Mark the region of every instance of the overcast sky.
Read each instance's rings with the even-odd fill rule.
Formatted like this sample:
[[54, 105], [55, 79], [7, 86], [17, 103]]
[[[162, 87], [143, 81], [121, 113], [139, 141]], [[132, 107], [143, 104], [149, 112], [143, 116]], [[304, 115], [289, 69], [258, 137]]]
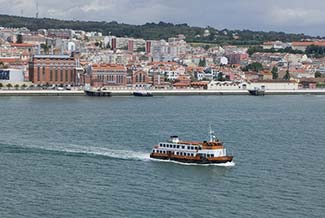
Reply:
[[[143, 24], [147, 22], [157, 22], [161, 21], [177, 23], [187, 23], [192, 26], [199, 26], [203, 27], [210, 26], [220, 29], [226, 28], [233, 29], [269, 30], [291, 32], [325, 36], [325, 0], [218, 0], [39, 0], [39, 17], [47, 17], [63, 19], [106, 21], [115, 21], [133, 24]], [[35, 16], [36, 10], [36, 0], [0, 0], [0, 13], [5, 14], [29, 16]]]

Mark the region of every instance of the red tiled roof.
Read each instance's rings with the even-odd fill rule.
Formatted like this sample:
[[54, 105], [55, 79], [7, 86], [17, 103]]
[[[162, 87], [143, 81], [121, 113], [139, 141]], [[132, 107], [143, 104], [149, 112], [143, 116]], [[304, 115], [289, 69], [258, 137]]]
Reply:
[[11, 43], [10, 45], [13, 47], [35, 47], [35, 45], [34, 44], [24, 43]]
[[321, 46], [325, 46], [325, 41], [313, 41], [309, 42], [292, 42], [292, 46], [307, 46], [314, 45]]

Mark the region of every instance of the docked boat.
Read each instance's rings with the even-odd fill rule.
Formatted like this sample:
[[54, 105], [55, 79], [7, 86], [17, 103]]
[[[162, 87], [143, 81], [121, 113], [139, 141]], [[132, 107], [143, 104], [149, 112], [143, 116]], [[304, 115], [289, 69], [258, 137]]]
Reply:
[[151, 158], [156, 159], [164, 160], [168, 160], [185, 163], [206, 164], [216, 164], [232, 162], [234, 156], [227, 155], [226, 149], [221, 141], [215, 137], [214, 132], [210, 130], [210, 140], [201, 142], [182, 141], [176, 136], [171, 136], [169, 142], [162, 142], [155, 146], [154, 147], [150, 155]]
[[151, 92], [143, 91], [136, 91], [138, 92], [133, 92], [133, 95], [139, 97], [153, 97], [153, 94]]
[[86, 91], [84, 91], [87, 96], [91, 96], [102, 97], [111, 97], [112, 95], [112, 93], [107, 91], [95, 90], [97, 91], [84, 90]]
[[249, 94], [255, 96], [264, 96], [265, 94], [265, 90], [261, 89], [251, 89], [253, 90], [248, 90]]

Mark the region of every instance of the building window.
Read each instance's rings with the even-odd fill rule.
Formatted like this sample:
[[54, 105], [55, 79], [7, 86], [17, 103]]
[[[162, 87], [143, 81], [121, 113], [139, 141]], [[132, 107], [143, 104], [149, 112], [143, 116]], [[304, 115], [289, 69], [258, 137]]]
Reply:
[[65, 74], [65, 81], [68, 82], [68, 69], [66, 67]]
[[50, 81], [53, 81], [53, 70], [51, 65], [50, 68]]
[[42, 69], [42, 81], [46, 80], [45, 79], [45, 66], [43, 66]]
[[60, 80], [62, 83], [63, 79], [63, 68], [61, 66], [60, 73]]
[[74, 70], [72, 69], [70, 69], [70, 79], [73, 83], [75, 81], [74, 74]]
[[58, 70], [56, 66], [55, 71], [55, 80], [57, 83], [58, 79]]
[[37, 81], [40, 81], [40, 66], [38, 66], [37, 69]]

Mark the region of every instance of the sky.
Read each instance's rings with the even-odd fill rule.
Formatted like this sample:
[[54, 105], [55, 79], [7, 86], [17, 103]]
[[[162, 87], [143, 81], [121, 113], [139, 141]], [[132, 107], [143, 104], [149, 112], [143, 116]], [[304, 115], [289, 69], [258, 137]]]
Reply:
[[[143, 24], [149, 22], [157, 22], [162, 21], [176, 23], [186, 23], [192, 26], [198, 26], [203, 27], [210, 26], [219, 29], [244, 29], [268, 31], [280, 31], [296, 33], [303, 33], [315, 36], [325, 36], [325, 0], [214, 0], [39, 0], [39, 17], [48, 17], [60, 19], [77, 20], [106, 21], [114, 21], [132, 24]], [[0, 0], [0, 14], [20, 15], [31, 17], [35, 17], [36, 11], [36, 0]]]

